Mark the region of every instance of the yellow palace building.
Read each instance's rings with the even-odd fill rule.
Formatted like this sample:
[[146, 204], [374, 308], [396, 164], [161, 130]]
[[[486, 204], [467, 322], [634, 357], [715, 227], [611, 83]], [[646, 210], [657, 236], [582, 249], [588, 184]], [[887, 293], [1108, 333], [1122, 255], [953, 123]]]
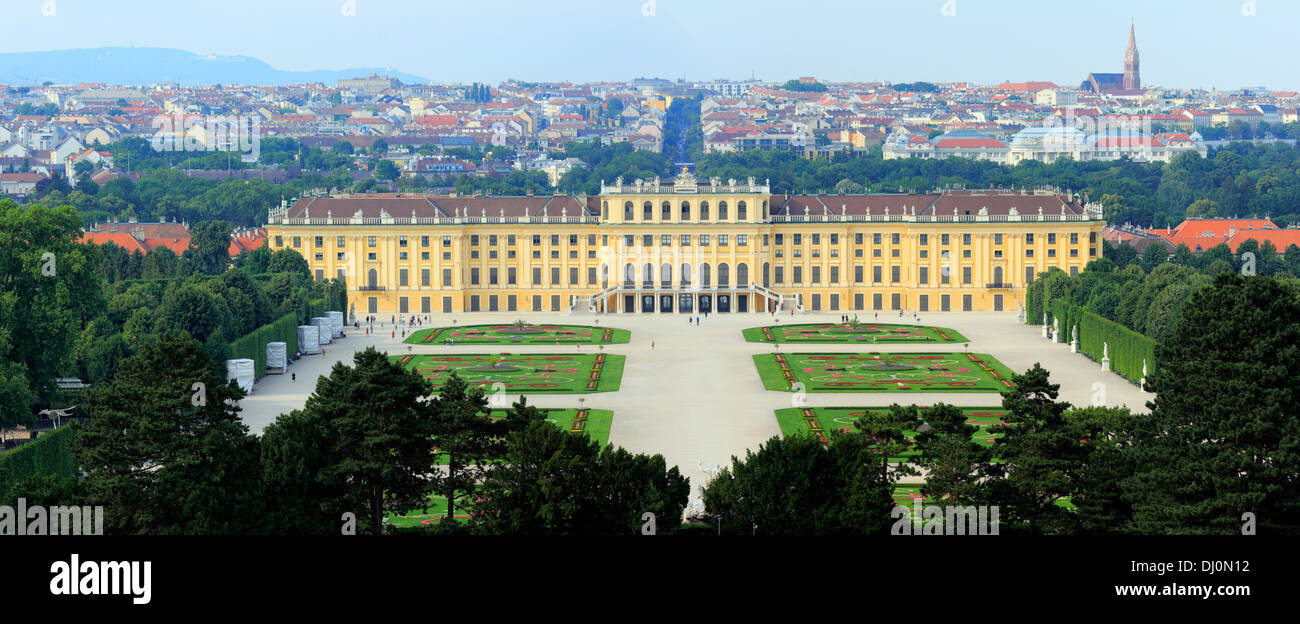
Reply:
[[1073, 274], [1100, 255], [1101, 207], [1057, 190], [958, 190], [919, 194], [828, 195], [775, 195], [754, 180], [701, 180], [686, 172], [673, 179], [602, 182], [601, 195], [504, 197], [404, 194], [310, 196], [270, 210], [267, 229], [271, 249], [293, 248], [306, 258], [317, 279], [339, 276], [347, 280], [353, 315], [492, 311], [610, 313], [759, 313], [791, 310], [825, 312], [964, 310], [1016, 310], [1022, 304], [1027, 282], [1051, 266]]

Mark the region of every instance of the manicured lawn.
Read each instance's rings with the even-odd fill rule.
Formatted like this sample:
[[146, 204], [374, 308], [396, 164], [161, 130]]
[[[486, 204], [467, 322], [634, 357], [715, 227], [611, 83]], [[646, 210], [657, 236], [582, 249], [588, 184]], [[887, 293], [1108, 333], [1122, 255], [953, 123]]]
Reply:
[[750, 342], [817, 344], [815, 343], [962, 343], [968, 341], [963, 335], [949, 328], [902, 324], [864, 323], [857, 326], [825, 323], [815, 324], [776, 325], [746, 329], [742, 331], [746, 340]]
[[[887, 408], [819, 407], [815, 408], [786, 408], [775, 411], [782, 436], [801, 434], [811, 435], [826, 442], [831, 431], [853, 432], [857, 430], [855, 424], [859, 418], [871, 413], [883, 415], [889, 413]], [[972, 438], [978, 443], [991, 446], [995, 437], [986, 430], [989, 426], [1002, 423], [1006, 412], [1000, 408], [962, 407], [968, 423], [979, 428]], [[910, 447], [899, 456], [889, 458], [893, 462], [908, 461], [919, 456], [920, 452]], [[909, 441], [913, 441], [917, 431], [904, 431]]]
[[522, 331], [513, 324], [490, 324], [482, 325], [439, 327], [419, 330], [406, 337], [404, 342], [409, 344], [468, 345], [514, 345], [518, 344], [535, 345], [614, 344], [629, 343], [631, 331], [607, 327], [545, 324], [525, 326]]
[[[563, 354], [473, 354], [441, 355], [421, 354], [389, 357], [390, 359], [418, 372], [439, 388], [453, 371], [472, 385], [478, 385], [491, 392], [499, 382], [507, 393], [531, 394], [542, 393], [582, 393], [615, 391], [619, 389], [625, 356], [605, 353]], [[502, 370], [472, 370], [490, 366], [493, 356]]]
[[793, 384], [802, 383], [805, 392], [999, 392], [1010, 387], [1011, 371], [990, 355], [975, 353], [777, 353], [753, 355], [753, 359], [766, 390], [797, 391]]

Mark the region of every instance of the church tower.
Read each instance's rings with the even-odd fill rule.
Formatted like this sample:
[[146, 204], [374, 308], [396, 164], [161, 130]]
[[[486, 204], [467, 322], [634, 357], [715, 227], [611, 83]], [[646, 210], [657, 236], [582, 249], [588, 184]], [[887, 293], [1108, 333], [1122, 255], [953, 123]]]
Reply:
[[1133, 90], [1140, 89], [1141, 85], [1139, 67], [1139, 57], [1135, 41], [1134, 27], [1131, 21], [1130, 32], [1130, 37], [1127, 50], [1125, 55], [1123, 85], [1124, 90]]

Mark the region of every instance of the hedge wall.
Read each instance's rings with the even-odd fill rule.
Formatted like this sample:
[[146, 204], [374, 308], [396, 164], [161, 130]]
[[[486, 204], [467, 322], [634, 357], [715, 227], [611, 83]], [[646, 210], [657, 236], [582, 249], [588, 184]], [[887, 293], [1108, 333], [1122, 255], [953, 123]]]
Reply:
[[32, 476], [38, 475], [42, 476], [53, 475], [63, 478], [72, 478], [78, 476], [78, 467], [73, 450], [76, 432], [76, 425], [68, 425], [40, 435], [37, 439], [0, 455], [0, 492], [4, 492], [14, 485]]
[[[267, 359], [266, 345], [272, 342], [286, 342], [286, 356], [291, 356], [298, 351], [297, 328], [300, 324], [299, 312], [291, 312], [268, 324], [261, 327], [231, 343], [230, 352], [232, 359], [252, 359], [255, 363], [255, 379], [260, 379], [265, 376]], [[324, 316], [326, 306], [323, 298], [309, 302], [305, 307], [310, 318]]]
[[1080, 307], [1069, 304], [1064, 298], [1052, 301], [1049, 323], [1054, 319], [1059, 319], [1061, 330], [1057, 341], [1066, 344], [1070, 342], [1072, 328], [1077, 324], [1079, 333], [1080, 351], [1098, 362], [1102, 360], [1105, 350], [1104, 345], [1108, 344], [1111, 370], [1135, 383], [1142, 379], [1142, 368], [1145, 360], [1148, 376], [1154, 372], [1157, 364], [1154, 353], [1156, 344], [1154, 340]]
[[1078, 312], [1080, 343], [1080, 351], [1099, 361], [1103, 358], [1103, 342], [1108, 343], [1112, 370], [1137, 384], [1142, 377], [1143, 361], [1147, 364], [1148, 376], [1156, 370], [1157, 362], [1154, 354], [1156, 342], [1150, 338], [1091, 312], [1077, 308]]
[[1030, 325], [1039, 325], [1044, 311], [1041, 302], [1041, 296], [1036, 280], [1027, 285], [1025, 298], [1026, 314], [1026, 323]]

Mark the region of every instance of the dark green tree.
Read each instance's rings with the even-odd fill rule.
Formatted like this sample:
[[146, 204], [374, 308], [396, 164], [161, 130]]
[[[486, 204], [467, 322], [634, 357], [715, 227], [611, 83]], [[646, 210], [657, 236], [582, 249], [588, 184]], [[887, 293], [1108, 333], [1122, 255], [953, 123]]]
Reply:
[[311, 278], [310, 268], [304, 257], [295, 250], [288, 248], [282, 248], [271, 253], [267, 268], [268, 273], [292, 273]]
[[1070, 407], [1069, 402], [1058, 402], [1059, 384], [1050, 384], [1048, 371], [1037, 364], [1023, 374], [1012, 374], [1013, 388], [1004, 391], [1002, 405], [1006, 412], [1005, 425], [991, 425], [989, 432], [1000, 437], [995, 438], [991, 453], [1002, 461], [985, 466], [989, 478], [982, 483], [989, 503], [1000, 506], [1001, 524], [1013, 531], [1035, 534], [1068, 532], [1073, 530], [1074, 520], [1069, 511], [1057, 504], [1068, 498], [1072, 491], [1073, 472], [1078, 468], [1087, 449], [1066, 428], [1065, 413]]
[[101, 256], [97, 247], [77, 243], [82, 223], [71, 207], [49, 208], [40, 205], [20, 206], [7, 199], [0, 199], [0, 428], [33, 421], [30, 407], [35, 397], [52, 397], [60, 367], [69, 359], [79, 335], [87, 322], [103, 313], [106, 303], [94, 268]]
[[635, 455], [608, 445], [603, 449], [586, 435], [574, 435], [544, 421], [529, 419], [522, 429], [508, 434], [503, 463], [489, 472], [480, 491], [481, 499], [473, 510], [472, 526], [476, 532], [489, 534], [570, 535], [628, 535], [640, 529], [644, 512], [655, 513], [657, 530], [666, 534], [676, 530], [690, 493], [689, 481], [675, 468], [667, 469], [662, 456]]
[[976, 504], [979, 500], [980, 481], [987, 471], [987, 466], [992, 458], [988, 448], [974, 441], [973, 436], [979, 428], [969, 423], [961, 409], [947, 404], [939, 403], [920, 411], [924, 425], [915, 437], [916, 449], [921, 452], [917, 463], [924, 471], [926, 480], [921, 493], [934, 504], [964, 506]]
[[1149, 418], [1138, 420], [1133, 451], [1138, 470], [1125, 484], [1125, 492], [1134, 507], [1134, 528], [1141, 533], [1240, 533], [1243, 513], [1255, 513], [1260, 532], [1300, 533], [1300, 493], [1295, 475], [1300, 472], [1300, 414], [1294, 373], [1300, 365], [1300, 305], [1296, 293], [1272, 278], [1225, 274], [1192, 296], [1183, 309], [1183, 319], [1155, 350], [1159, 365], [1147, 381], [1150, 390], [1156, 392]]
[[229, 248], [232, 229], [225, 221], [209, 221], [196, 224], [192, 229], [191, 246], [182, 253], [196, 272], [208, 275], [216, 275], [222, 273], [230, 266]]
[[257, 440], [240, 420], [237, 403], [245, 393], [215, 373], [212, 363], [197, 341], [184, 334], [166, 334], [124, 361], [112, 381], [92, 388], [89, 401], [92, 423], [78, 434], [78, 461], [84, 471], [87, 498], [105, 506], [106, 532], [137, 534], [244, 534], [260, 532], [262, 507], [257, 494], [258, 454]]
[[403, 513], [424, 505], [429, 476], [435, 469], [430, 441], [430, 384], [417, 373], [390, 361], [386, 354], [371, 348], [355, 353], [353, 367], [337, 361], [328, 377], [320, 377], [302, 412], [312, 422], [296, 427], [299, 431], [323, 433], [325, 442], [310, 441], [297, 444], [329, 444], [329, 450], [318, 473], [330, 490], [347, 493], [344, 500], [357, 503], [358, 531], [381, 532], [385, 513]]
[[893, 481], [885, 477], [886, 471], [880, 466], [889, 460], [863, 436], [835, 432], [828, 446], [809, 436], [798, 435], [782, 438], [774, 437], [760, 446], [757, 452], [748, 451], [744, 460], [733, 457], [731, 466], [722, 470], [703, 491], [705, 507], [726, 534], [760, 533], [770, 535], [886, 534], [891, 523]]
[[507, 434], [521, 429], [531, 420], [544, 420], [543, 413], [527, 404], [523, 397], [517, 402], [504, 418], [495, 420], [488, 417], [488, 402], [482, 388], [477, 386], [470, 388], [467, 382], [454, 373], [440, 388], [438, 396], [431, 402], [431, 417], [430, 428], [438, 462], [447, 466], [431, 478], [432, 491], [447, 498], [446, 522], [454, 521], [458, 499], [472, 494], [493, 463], [499, 460], [506, 451], [505, 440]]

